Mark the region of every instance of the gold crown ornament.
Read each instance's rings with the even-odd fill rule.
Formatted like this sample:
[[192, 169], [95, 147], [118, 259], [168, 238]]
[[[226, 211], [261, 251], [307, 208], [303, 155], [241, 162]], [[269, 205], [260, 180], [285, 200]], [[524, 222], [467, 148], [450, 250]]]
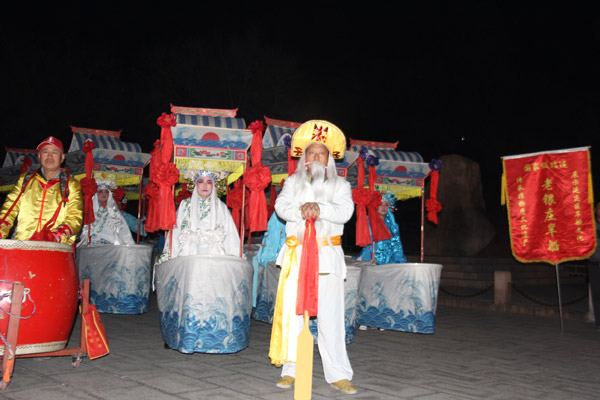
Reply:
[[292, 137], [291, 143], [293, 156], [298, 158], [302, 156], [307, 146], [314, 143], [319, 143], [325, 145], [334, 159], [343, 159], [346, 149], [346, 138], [342, 131], [335, 125], [329, 122], [321, 120], [311, 120], [304, 123], [296, 129]]

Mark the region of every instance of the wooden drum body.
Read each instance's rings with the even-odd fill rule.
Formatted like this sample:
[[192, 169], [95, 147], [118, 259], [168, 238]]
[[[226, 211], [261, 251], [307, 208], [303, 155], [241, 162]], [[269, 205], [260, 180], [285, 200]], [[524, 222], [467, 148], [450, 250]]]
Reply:
[[[17, 281], [23, 283], [25, 289], [18, 335], [16, 355], [58, 351], [65, 348], [76, 316], [79, 296], [77, 272], [72, 245], [34, 241], [0, 240], [0, 306], [3, 310], [0, 314], [0, 333], [6, 338], [10, 305], [12, 284]], [[0, 355], [4, 348], [0, 346]]]

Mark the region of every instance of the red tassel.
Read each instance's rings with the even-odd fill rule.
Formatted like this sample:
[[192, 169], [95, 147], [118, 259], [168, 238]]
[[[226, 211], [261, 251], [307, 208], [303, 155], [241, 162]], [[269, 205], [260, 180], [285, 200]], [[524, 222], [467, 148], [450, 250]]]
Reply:
[[297, 167], [297, 163], [298, 161], [292, 157], [291, 152], [291, 147], [288, 151], [288, 176], [290, 176], [296, 171]]
[[306, 219], [306, 224], [299, 270], [298, 291], [296, 306], [296, 315], [303, 315], [306, 310], [309, 316], [316, 316], [318, 311], [318, 284], [319, 268], [318, 245], [316, 237], [316, 231], [314, 226], [315, 218]]
[[32, 164], [32, 162], [31, 158], [27, 157], [25, 157], [21, 166], [20, 173], [21, 174], [25, 173], [29, 168]]
[[374, 209], [369, 209], [369, 220], [371, 228], [371, 232], [373, 237], [373, 241], [376, 242], [391, 239], [391, 235], [384, 222], [377, 212], [376, 208]]
[[356, 205], [356, 245], [362, 247], [368, 246], [371, 242], [371, 238], [369, 231], [366, 206], [370, 202], [371, 196], [370, 190], [363, 187], [365, 175], [364, 166], [364, 161], [360, 156], [357, 160], [358, 169], [357, 186], [352, 192], [353, 194], [353, 200]]
[[426, 202], [427, 215], [427, 219], [431, 222], [438, 224], [438, 214], [442, 208], [441, 203], [437, 199], [437, 193], [439, 181], [439, 171], [432, 171], [431, 175], [430, 186], [430, 198]]
[[151, 153], [152, 157], [149, 170], [149, 174], [150, 182], [155, 184], [159, 190], [150, 198], [145, 229], [149, 232], [153, 232], [157, 230], [171, 230], [176, 224], [176, 214], [175, 201], [172, 188], [179, 181], [179, 171], [175, 165], [171, 160], [173, 149], [173, 143], [171, 127], [176, 126], [176, 121], [173, 114], [164, 113], [157, 119], [157, 123], [161, 128], [161, 138], [159, 142], [155, 142], [154, 149]]
[[[238, 231], [240, 230], [241, 218], [242, 202], [243, 178], [238, 180], [233, 183], [233, 189], [228, 192], [226, 202], [227, 206], [231, 208], [231, 214]], [[248, 197], [246, 197], [247, 202]]]
[[92, 150], [96, 147], [92, 140], [89, 139], [84, 142], [83, 149], [85, 153], [85, 178], [82, 178], [80, 182], [82, 187], [84, 206], [84, 218], [83, 223], [86, 225], [92, 224], [95, 220], [95, 216], [93, 208], [93, 196], [97, 191], [97, 185], [95, 180], [92, 176], [94, 162]]
[[246, 227], [250, 233], [258, 231], [267, 231], [268, 213], [265, 192], [266, 187], [270, 184], [272, 180], [270, 170], [266, 167], [262, 165], [262, 133], [265, 127], [263, 121], [255, 121], [248, 126], [252, 130], [253, 136], [250, 150], [252, 166], [244, 174], [244, 181], [250, 192], [250, 197], [248, 206], [247, 221]]
[[274, 205], [275, 207], [275, 202], [277, 198], [277, 193], [276, 186], [272, 184], [271, 186], [270, 193], [270, 197], [269, 204], [267, 208], [268, 212], [268, 218], [270, 218], [275, 210]]
[[247, 170], [244, 174], [244, 182], [250, 191], [249, 208], [249, 223], [247, 226], [250, 232], [261, 231], [266, 231], [267, 227], [268, 217], [265, 190], [272, 180], [270, 170], [259, 162]]

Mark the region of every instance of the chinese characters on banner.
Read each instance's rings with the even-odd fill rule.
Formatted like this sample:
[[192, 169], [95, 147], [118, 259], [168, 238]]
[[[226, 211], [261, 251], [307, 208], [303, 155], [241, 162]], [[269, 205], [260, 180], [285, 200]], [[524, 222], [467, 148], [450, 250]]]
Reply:
[[596, 244], [592, 193], [590, 173], [590, 160], [588, 148], [577, 148], [550, 152], [503, 157], [503, 201], [506, 197], [509, 220], [509, 230], [512, 249], [515, 258], [522, 262], [546, 262], [554, 264], [570, 260], [585, 259], [593, 253]]

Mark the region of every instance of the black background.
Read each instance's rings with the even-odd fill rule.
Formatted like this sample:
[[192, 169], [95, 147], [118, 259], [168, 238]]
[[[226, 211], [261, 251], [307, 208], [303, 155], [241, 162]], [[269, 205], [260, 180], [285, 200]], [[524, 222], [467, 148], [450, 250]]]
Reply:
[[257, 2], [231, 2], [222, 6], [182, 2], [154, 5], [149, 2], [86, 1], [39, 5], [27, 4], [5, 9], [0, 31], [2, 80], [3, 144], [10, 147], [34, 148], [43, 138], [54, 134], [68, 147], [71, 139], [70, 126], [122, 131], [121, 140], [140, 143], [147, 153], [160, 132], [155, 120], [173, 104], [179, 106], [238, 109], [238, 115], [248, 123], [266, 117], [299, 122], [317, 118], [335, 122], [349, 138], [399, 142], [397, 150], [418, 152], [427, 160], [456, 152], [479, 162], [483, 177], [484, 195], [491, 214], [499, 214], [501, 156], [592, 145], [592, 164], [598, 142], [600, 99], [598, 91], [600, 19], [594, 8], [570, 3], [536, 2], [362, 2], [358, 8], [334, 1], [299, 1], [297, 7], [280, 8]]

